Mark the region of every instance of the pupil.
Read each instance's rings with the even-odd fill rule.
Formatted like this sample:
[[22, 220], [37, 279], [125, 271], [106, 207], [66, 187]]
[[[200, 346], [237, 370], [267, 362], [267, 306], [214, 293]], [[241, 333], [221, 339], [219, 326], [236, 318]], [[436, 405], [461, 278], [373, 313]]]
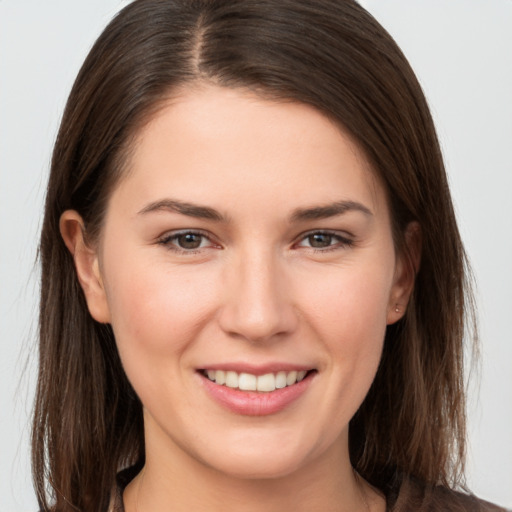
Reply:
[[313, 235], [308, 236], [310, 245], [315, 248], [321, 248], [330, 246], [332, 241], [332, 236], [327, 234], [313, 234]]
[[198, 248], [201, 244], [201, 236], [196, 234], [188, 233], [189, 234], [180, 235], [178, 240], [180, 247], [187, 249], [194, 249]]

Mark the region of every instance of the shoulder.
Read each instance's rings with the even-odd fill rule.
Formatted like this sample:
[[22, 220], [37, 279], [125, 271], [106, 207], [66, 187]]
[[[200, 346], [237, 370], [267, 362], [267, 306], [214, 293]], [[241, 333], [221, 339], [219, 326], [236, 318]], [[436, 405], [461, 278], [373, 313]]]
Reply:
[[432, 492], [431, 500], [440, 505], [444, 503], [446, 507], [446, 510], [457, 512], [507, 512], [506, 509], [484, 500], [480, 499], [473, 494], [455, 491], [446, 488], [441, 486], [436, 486]]
[[437, 485], [433, 486], [427, 485], [412, 477], [403, 477], [399, 479], [391, 493], [387, 494], [388, 500], [388, 512], [508, 512], [512, 511], [478, 498], [469, 492], [457, 491], [442, 485]]

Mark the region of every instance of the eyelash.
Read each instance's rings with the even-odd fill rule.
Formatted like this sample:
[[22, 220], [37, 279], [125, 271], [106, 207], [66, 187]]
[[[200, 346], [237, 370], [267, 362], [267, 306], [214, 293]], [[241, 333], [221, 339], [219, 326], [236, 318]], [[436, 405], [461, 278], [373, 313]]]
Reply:
[[190, 235], [201, 237], [210, 241], [212, 245], [216, 245], [211, 241], [211, 237], [207, 234], [203, 232], [194, 230], [185, 230], [165, 235], [157, 241], [158, 244], [163, 246], [170, 250], [175, 252], [181, 254], [191, 255], [199, 253], [201, 249], [204, 249], [204, 247], [199, 247], [195, 249], [188, 249], [182, 248], [177, 245], [173, 244], [172, 242], [183, 236]]
[[320, 249], [319, 248], [309, 247], [311, 249], [316, 253], [324, 253], [333, 251], [341, 249], [351, 248], [354, 244], [354, 240], [342, 235], [338, 232], [326, 230], [317, 230], [315, 231], [311, 231], [301, 235], [300, 242], [302, 242], [306, 240], [310, 237], [317, 235], [324, 236], [329, 236], [338, 241], [337, 243], [328, 246]]
[[[302, 246], [310, 249], [315, 253], [320, 253], [324, 254], [333, 251], [341, 249], [350, 248], [354, 246], [354, 240], [340, 235], [337, 231], [315, 230], [300, 235], [299, 241], [293, 245], [301, 247], [299, 244], [304, 241], [313, 236], [329, 236], [338, 241], [337, 243], [321, 248]], [[200, 231], [192, 230], [185, 230], [165, 235], [157, 241], [157, 243], [176, 253], [186, 255], [193, 255], [198, 253], [206, 247], [200, 247], [193, 249], [187, 249], [180, 247], [172, 242], [179, 240], [179, 237], [190, 235], [198, 236], [202, 238], [210, 241], [211, 245], [217, 245], [211, 239], [209, 234]]]

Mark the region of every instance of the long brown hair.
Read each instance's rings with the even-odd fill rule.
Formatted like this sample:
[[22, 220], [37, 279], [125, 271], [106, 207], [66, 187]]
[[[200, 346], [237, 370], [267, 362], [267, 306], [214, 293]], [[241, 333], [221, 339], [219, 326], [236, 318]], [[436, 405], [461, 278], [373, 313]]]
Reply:
[[[200, 80], [226, 87], [248, 89], [263, 96], [310, 104], [343, 126], [360, 145], [388, 190], [396, 249], [405, 252], [404, 231], [409, 222], [416, 219], [422, 230], [422, 252], [414, 292], [405, 317], [387, 330], [382, 361], [372, 388], [350, 426], [350, 451], [353, 465], [367, 480], [386, 493], [400, 480], [420, 481], [425, 489], [438, 484], [457, 486], [461, 481], [464, 457], [465, 421], [463, 369], [463, 341], [466, 313], [472, 311], [465, 256], [455, 220], [440, 149], [426, 100], [409, 64], [389, 34], [354, 0], [136, 0], [116, 16], [93, 46], [70, 93], [53, 153], [40, 246], [42, 269], [40, 316], [39, 374], [33, 426], [33, 474], [40, 507], [44, 510], [105, 511], [117, 471], [124, 466], [144, 463], [142, 407], [124, 373], [111, 328], [95, 322], [89, 314], [70, 256], [59, 234], [59, 218], [66, 209], [76, 209], [84, 220], [88, 240], [94, 240], [100, 231], [108, 197], [120, 176], [136, 132], [176, 89]], [[398, 503], [407, 503], [409, 486], [403, 484]]]

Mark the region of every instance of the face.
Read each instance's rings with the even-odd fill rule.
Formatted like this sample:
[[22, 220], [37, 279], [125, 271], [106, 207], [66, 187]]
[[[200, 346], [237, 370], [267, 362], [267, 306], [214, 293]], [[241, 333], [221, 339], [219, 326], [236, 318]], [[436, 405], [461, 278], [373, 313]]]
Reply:
[[111, 322], [124, 368], [143, 405], [148, 460], [167, 454], [184, 461], [188, 459], [227, 474], [254, 478], [285, 475], [336, 454], [347, 454], [349, 421], [360, 406], [374, 378], [379, 363], [386, 326], [400, 318], [395, 305], [405, 302], [408, 291], [403, 266], [395, 253], [385, 192], [360, 150], [342, 130], [313, 108], [301, 104], [271, 102], [241, 91], [206, 87], [176, 97], [142, 129], [126, 173], [110, 198], [102, 235], [93, 256], [88, 279], [97, 279], [97, 287], [84, 285], [91, 313], [97, 320]]

